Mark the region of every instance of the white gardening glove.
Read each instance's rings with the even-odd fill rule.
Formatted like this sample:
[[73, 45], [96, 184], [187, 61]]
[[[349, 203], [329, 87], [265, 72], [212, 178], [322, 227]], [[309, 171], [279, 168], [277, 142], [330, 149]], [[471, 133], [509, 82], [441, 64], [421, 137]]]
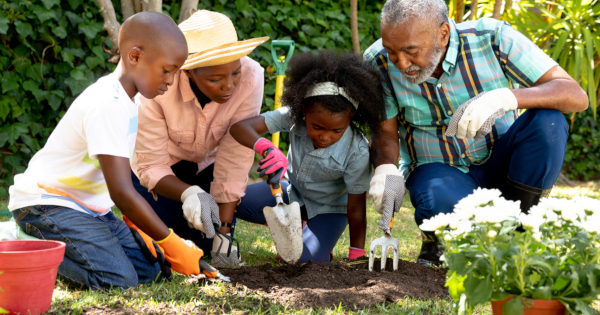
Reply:
[[480, 93], [460, 106], [453, 115], [448, 125], [446, 136], [461, 139], [465, 138], [478, 140], [484, 137], [491, 131], [496, 119], [502, 118], [507, 111], [518, 109], [518, 103], [514, 94], [507, 88], [501, 88], [492, 91]]
[[205, 233], [207, 238], [213, 238], [215, 234], [215, 228], [213, 224], [216, 223], [219, 227], [221, 224], [218, 206], [210, 194], [207, 193], [198, 186], [191, 186], [182, 193], [181, 197], [184, 216], [188, 222], [189, 226]]
[[404, 178], [397, 167], [392, 164], [384, 164], [377, 167], [371, 180], [370, 185], [369, 196], [373, 199], [375, 206], [375, 210], [382, 215], [379, 225], [379, 228], [389, 233], [390, 229], [389, 226], [395, 212], [399, 211], [402, 203], [405, 190]]
[[241, 256], [239, 253], [238, 247], [232, 244], [232, 241], [238, 242], [231, 237], [231, 233], [224, 234], [219, 232], [213, 239], [213, 247], [211, 253], [211, 265], [218, 268], [229, 267], [233, 267], [240, 266], [241, 260]]

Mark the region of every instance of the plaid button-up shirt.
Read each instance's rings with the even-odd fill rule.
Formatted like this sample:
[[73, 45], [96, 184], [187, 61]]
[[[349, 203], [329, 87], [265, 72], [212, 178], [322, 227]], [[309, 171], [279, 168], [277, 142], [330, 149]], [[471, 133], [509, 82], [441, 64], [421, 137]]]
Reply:
[[396, 66], [389, 61], [387, 53], [380, 39], [368, 48], [364, 55], [382, 73], [385, 80], [384, 87], [389, 94], [385, 97], [386, 107], [383, 119], [389, 119], [397, 116], [399, 121], [400, 149], [401, 160], [400, 167], [405, 177], [419, 165], [437, 162], [447, 164], [457, 168], [466, 173], [470, 165], [484, 164], [489, 158], [495, 142], [508, 130], [518, 116], [517, 112], [511, 111], [496, 121], [491, 133], [478, 141], [445, 136], [447, 126], [454, 112], [460, 105], [482, 92], [506, 87], [513, 89], [521, 86], [530, 87], [545, 73], [557, 64], [527, 38], [504, 22], [485, 18], [457, 24], [449, 19], [451, 33], [447, 51], [443, 64], [443, 74], [439, 79], [431, 78], [420, 84], [413, 84], [407, 81]]

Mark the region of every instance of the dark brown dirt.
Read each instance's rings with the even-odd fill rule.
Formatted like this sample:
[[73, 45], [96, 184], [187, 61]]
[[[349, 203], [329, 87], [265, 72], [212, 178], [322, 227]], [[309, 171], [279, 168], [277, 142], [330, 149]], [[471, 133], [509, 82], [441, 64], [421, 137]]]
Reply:
[[392, 259], [388, 258], [385, 271], [380, 271], [380, 260], [376, 259], [373, 272], [368, 272], [368, 257], [354, 261], [345, 260], [337, 263], [310, 263], [274, 267], [270, 264], [258, 266], [250, 266], [233, 269], [223, 269], [223, 274], [230, 277], [233, 285], [246, 294], [251, 293], [259, 293], [272, 301], [284, 305], [288, 304], [297, 307], [328, 307], [342, 305], [352, 308], [361, 308], [368, 307], [385, 302], [395, 302], [402, 298], [407, 296], [418, 299], [429, 299], [434, 297], [449, 298], [447, 288], [444, 287], [446, 270], [423, 267], [416, 263], [400, 260], [397, 273], [392, 271]]

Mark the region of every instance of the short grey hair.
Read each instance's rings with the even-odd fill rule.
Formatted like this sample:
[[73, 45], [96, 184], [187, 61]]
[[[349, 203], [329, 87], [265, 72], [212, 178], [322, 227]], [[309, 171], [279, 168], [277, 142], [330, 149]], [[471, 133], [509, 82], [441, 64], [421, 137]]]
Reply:
[[436, 28], [448, 21], [448, 8], [444, 0], [387, 0], [383, 7], [381, 17], [382, 23], [393, 27], [401, 25], [411, 18], [416, 17], [424, 21], [432, 21]]

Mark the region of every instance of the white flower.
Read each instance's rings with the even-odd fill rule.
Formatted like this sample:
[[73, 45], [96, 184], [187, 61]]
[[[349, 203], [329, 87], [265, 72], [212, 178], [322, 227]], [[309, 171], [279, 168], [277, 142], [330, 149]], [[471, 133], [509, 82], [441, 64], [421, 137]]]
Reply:
[[472, 222], [479, 223], [500, 223], [504, 221], [511, 220], [516, 220], [518, 213], [515, 213], [514, 209], [508, 208], [503, 208], [495, 206], [485, 206], [487, 207], [478, 208], [475, 213], [475, 217]]
[[454, 236], [463, 234], [472, 231], [472, 226], [471, 221], [467, 220], [460, 220], [456, 229], [450, 232]]
[[455, 230], [458, 226], [458, 225], [461, 220], [455, 213], [452, 213], [449, 222], [449, 227], [451, 230]]
[[558, 219], [558, 215], [552, 210], [550, 210], [545, 213], [546, 221], [547, 222], [556, 222]]
[[540, 232], [534, 232], [532, 236], [538, 241], [540, 241], [542, 236], [542, 233]]
[[600, 213], [596, 214], [594, 214], [590, 216], [589, 216], [582, 222], [581, 226], [582, 228], [590, 233], [596, 233], [596, 234], [600, 233]]
[[506, 213], [507, 216], [511, 216], [515, 218], [519, 218], [518, 217], [521, 212], [520, 205], [520, 201], [514, 201], [503, 199], [505, 198], [498, 197], [493, 200], [494, 207], [502, 209], [502, 211]]
[[533, 215], [542, 216], [546, 215], [549, 211], [543, 204], [539, 204], [531, 207], [528, 211], [528, 213]]
[[519, 220], [526, 230], [527, 229], [531, 230], [535, 232], [539, 232], [539, 227], [543, 224], [545, 220], [542, 216], [529, 214], [521, 213], [519, 217]]
[[455, 209], [459, 209], [463, 210], [476, 208], [483, 205], [486, 205], [492, 201], [496, 198], [500, 197], [501, 193], [499, 189], [491, 189], [477, 188], [473, 193], [462, 199], [455, 205]]
[[574, 209], [563, 209], [561, 212], [561, 216], [564, 221], [575, 222], [579, 216], [576, 210]]
[[452, 240], [452, 236], [448, 234], [447, 233], [444, 237], [444, 239], [447, 243], [448, 242]]
[[578, 196], [573, 198], [574, 202], [585, 210], [589, 211], [593, 213], [600, 213], [600, 200], [584, 196]]
[[425, 231], [434, 231], [436, 230], [445, 228], [449, 223], [450, 219], [450, 214], [442, 213], [439, 214], [428, 219], [424, 219], [422, 224], [418, 227], [422, 230]]
[[562, 225], [561, 221], [559, 221], [557, 220], [554, 224], [555, 226], [559, 228], [563, 226]]
[[497, 235], [497, 232], [495, 230], [491, 230], [489, 231], [488, 232], [488, 237], [493, 238]]

